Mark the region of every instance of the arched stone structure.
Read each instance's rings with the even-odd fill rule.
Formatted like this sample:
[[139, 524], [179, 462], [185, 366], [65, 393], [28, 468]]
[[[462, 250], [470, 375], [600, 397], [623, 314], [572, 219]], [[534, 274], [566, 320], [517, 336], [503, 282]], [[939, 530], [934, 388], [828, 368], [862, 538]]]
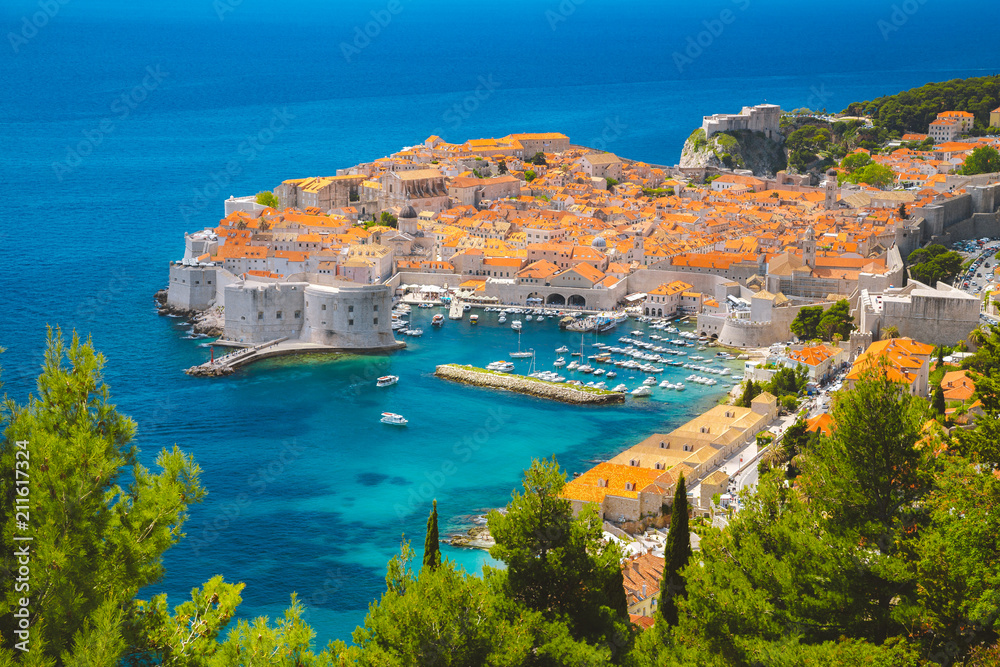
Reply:
[[570, 296], [568, 300], [567, 305], [573, 307], [586, 308], [586, 301], [585, 297], [575, 294]]
[[566, 305], [566, 299], [560, 294], [556, 293], [552, 293], [547, 297], [545, 301], [546, 305]]

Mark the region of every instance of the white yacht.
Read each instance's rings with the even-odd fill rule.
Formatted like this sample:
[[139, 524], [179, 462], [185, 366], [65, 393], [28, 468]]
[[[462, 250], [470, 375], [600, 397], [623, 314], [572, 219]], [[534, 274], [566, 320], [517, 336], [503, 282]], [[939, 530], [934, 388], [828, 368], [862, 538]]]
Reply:
[[409, 422], [403, 416], [395, 413], [383, 412], [380, 421], [383, 423], [393, 425], [405, 425]]
[[613, 388], [613, 391], [623, 393], [627, 392], [628, 390], [627, 386], [623, 384], [620, 384]]
[[647, 397], [651, 395], [653, 390], [648, 386], [644, 385], [632, 390], [631, 395], [635, 397]]
[[376, 384], [377, 387], [385, 387], [393, 385], [397, 383], [399, 379], [398, 376], [390, 375], [378, 377]]
[[562, 367], [567, 365], [567, 363], [563, 357], [558, 357], [553, 364], [553, 366], [557, 368]]
[[657, 384], [657, 381], [655, 377], [649, 376], [651, 377], [647, 377], [643, 382], [643, 385], [648, 386], [652, 386]]
[[562, 346], [558, 348], [554, 351], [558, 354], [562, 354], [565, 353], [569, 351], [568, 347], [564, 346]]
[[522, 327], [522, 322], [516, 319], [512, 322], [511, 327], [513, 330], [520, 331]]
[[502, 361], [493, 361], [485, 367], [488, 370], [502, 372], [506, 373], [514, 370], [515, 366], [512, 362]]

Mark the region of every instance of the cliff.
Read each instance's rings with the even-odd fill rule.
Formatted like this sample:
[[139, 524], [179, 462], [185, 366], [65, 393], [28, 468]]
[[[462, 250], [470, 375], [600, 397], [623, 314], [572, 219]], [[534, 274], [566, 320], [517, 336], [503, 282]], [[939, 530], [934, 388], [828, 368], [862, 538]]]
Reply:
[[748, 169], [758, 176], [771, 177], [778, 171], [786, 168], [787, 161], [783, 141], [776, 141], [766, 138], [763, 134], [744, 130], [714, 133], [708, 140], [700, 127], [688, 139], [683, 146], [680, 162], [680, 167], [713, 167], [721, 169]]

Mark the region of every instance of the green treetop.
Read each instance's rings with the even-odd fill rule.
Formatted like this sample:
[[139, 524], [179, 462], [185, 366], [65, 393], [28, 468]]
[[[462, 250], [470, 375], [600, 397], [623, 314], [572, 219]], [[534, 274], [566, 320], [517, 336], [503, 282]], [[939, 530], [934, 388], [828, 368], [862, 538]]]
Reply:
[[433, 502], [433, 508], [428, 518], [423, 559], [423, 566], [435, 569], [441, 565], [441, 557], [438, 530], [438, 517], [436, 499]]

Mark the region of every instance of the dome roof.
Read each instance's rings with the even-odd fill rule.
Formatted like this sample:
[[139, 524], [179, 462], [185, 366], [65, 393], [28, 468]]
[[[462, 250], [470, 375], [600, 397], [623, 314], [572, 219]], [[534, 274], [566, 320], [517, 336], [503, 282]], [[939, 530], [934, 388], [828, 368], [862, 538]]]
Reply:
[[606, 239], [600, 236], [596, 236], [591, 243], [591, 247], [596, 248], [606, 248], [607, 244]]
[[400, 210], [399, 218], [416, 218], [417, 214], [415, 210], [411, 205], [407, 205]]

